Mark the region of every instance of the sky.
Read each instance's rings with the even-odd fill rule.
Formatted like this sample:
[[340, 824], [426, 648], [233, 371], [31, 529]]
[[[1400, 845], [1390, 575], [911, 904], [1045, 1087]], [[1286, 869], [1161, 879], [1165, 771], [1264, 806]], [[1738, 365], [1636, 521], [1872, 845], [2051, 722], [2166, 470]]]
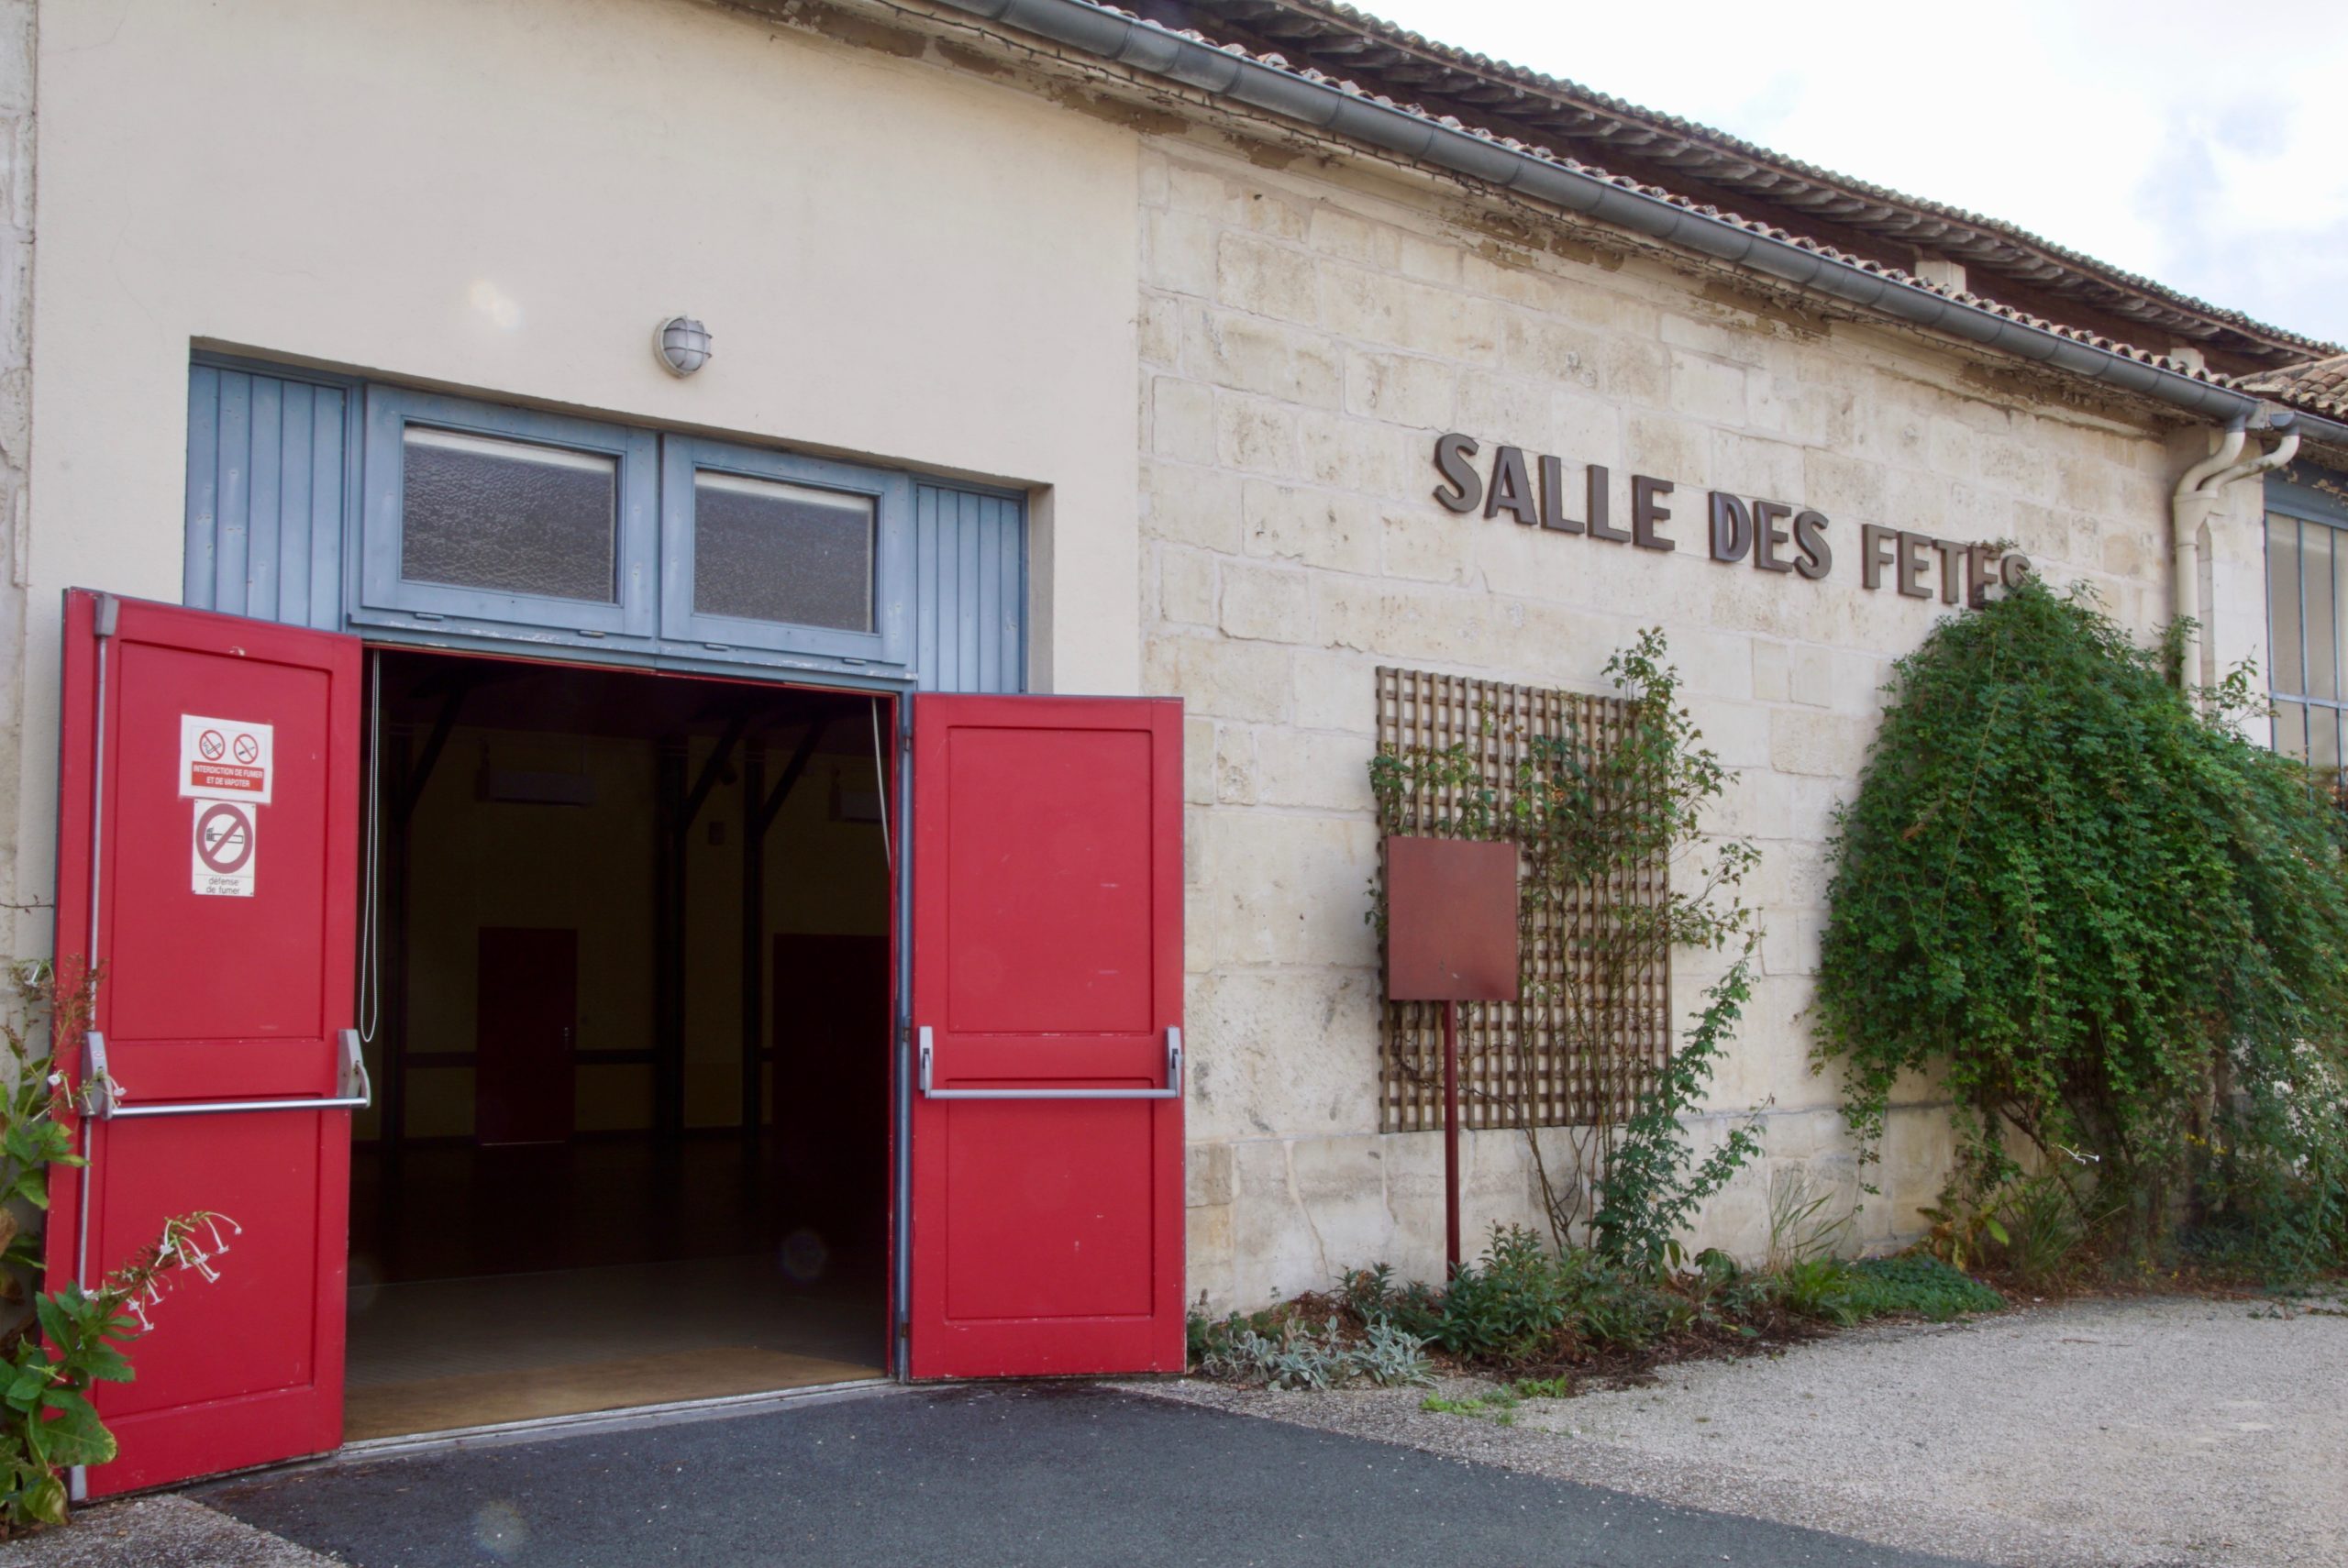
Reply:
[[1578, 0], [1371, 0], [1362, 7], [1434, 39], [1567, 79], [1637, 105], [1699, 122], [1817, 166], [2017, 225], [2055, 243], [2300, 335], [2348, 345], [2348, 156], [2342, 156], [2337, 104], [2348, 89], [2348, 0], [2265, 0], [2235, 11], [2199, 0], [1970, 0], [1953, 7], [1872, 0], [1677, 0], [1589, 5]]

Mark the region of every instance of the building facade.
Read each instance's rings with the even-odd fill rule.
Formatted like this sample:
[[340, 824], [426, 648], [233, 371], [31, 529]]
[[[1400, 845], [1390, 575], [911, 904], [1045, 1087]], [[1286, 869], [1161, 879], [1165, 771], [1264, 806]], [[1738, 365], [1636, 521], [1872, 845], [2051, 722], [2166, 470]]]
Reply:
[[[639, 0], [175, 5], [15, 0], [0, 73], [8, 140], [0, 502], [10, 539], [0, 874], [18, 955], [101, 952], [57, 922], [105, 829], [76, 818], [73, 588], [305, 629], [364, 649], [371, 778], [408, 784], [415, 835], [367, 805], [354, 1020], [392, 996], [389, 1032], [369, 1029], [360, 1147], [503, 1159], [493, 1036], [531, 1027], [489, 996], [490, 932], [577, 930], [557, 1053], [512, 1091], [542, 1110], [549, 1071], [565, 1107], [545, 1141], [714, 1138], [827, 1149], [825, 1068], [785, 1082], [797, 1026], [869, 1058], [888, 1318], [880, 1370], [921, 1374], [923, 1347], [1061, 1289], [1069, 1323], [1260, 1306], [1379, 1261], [1427, 1279], [1442, 1271], [1441, 1137], [1384, 1130], [1379, 951], [1365, 915], [1380, 845], [1369, 780], [1384, 670], [1598, 693], [1609, 655], [1660, 626], [1704, 736], [1733, 774], [1716, 828], [1760, 843], [1761, 977], [1698, 1143], [1757, 1117], [1766, 1155], [1704, 1209], [1698, 1243], [1766, 1250], [1773, 1190], [1834, 1191], [1871, 1246], [1915, 1233], [1952, 1158], [1944, 1102], [1923, 1082], [1900, 1099], [1870, 1198], [1802, 1021], [1822, 929], [1834, 810], [1855, 788], [1892, 664], [2001, 569], [2085, 588], [2140, 635], [2193, 612], [2206, 675], [2254, 660], [2304, 715], [2342, 706], [2330, 530], [2348, 519], [2318, 464], [2348, 453], [2308, 364], [2331, 351], [2020, 237], [1309, 4], [1160, 6], [1145, 20], [1085, 4]], [[1049, 1170], [1055, 1122], [1020, 1122], [1017, 1152], [921, 1119], [932, 1087], [921, 966], [951, 939], [921, 913], [925, 825], [970, 808], [925, 800], [924, 698], [1179, 698], [1179, 983], [1139, 1029], [1175, 1029], [1166, 1065], [1059, 1076], [1183, 1091], [1177, 1103], [1098, 1108]], [[793, 582], [831, 569], [819, 506], [861, 497], [844, 603], [716, 609], [720, 502], [737, 492], [789, 517]], [[592, 586], [573, 591], [465, 551], [560, 487], [554, 469], [613, 487]], [[1045, 1244], [998, 1310], [916, 1305], [1064, 1219], [1095, 1181], [1139, 1306]], [[2274, 522], [2257, 476], [2241, 475], [2175, 534], [2179, 478], [2227, 446], [2285, 457], [2295, 604], [2321, 557], [2323, 599], [2275, 641]], [[1466, 1137], [1468, 1223], [1539, 1222], [1521, 1133]], [[482, 698], [481, 665], [710, 682], [666, 719], [615, 689]], [[965, 784], [1021, 845], [1052, 838], [1042, 773]], [[761, 681], [836, 704], [792, 729], [709, 705]], [[825, 977], [868, 960], [888, 972], [893, 1016], [825, 1011]], [[707, 324], [714, 357], [679, 377], [648, 346], [677, 316]], [[1013, 1339], [947, 1371], [1097, 1370]], [[206, 1452], [201, 1430], [130, 1484], [282, 1454]], [[526, 447], [539, 501], [461, 489]], [[1684, 1021], [1721, 960], [1676, 957], [1665, 1006]], [[1174, 1134], [1179, 1201], [1120, 1161]], [[535, 807], [548, 860], [478, 871], [530, 834]], [[506, 544], [541, 565], [561, 554], [559, 523]], [[560, 836], [593, 817], [611, 870]], [[317, 1291], [374, 1288], [312, 1258]], [[741, 856], [780, 823], [780, 862]], [[922, 1253], [950, 1224], [969, 1250]], [[2295, 744], [2336, 767], [2337, 737]]]

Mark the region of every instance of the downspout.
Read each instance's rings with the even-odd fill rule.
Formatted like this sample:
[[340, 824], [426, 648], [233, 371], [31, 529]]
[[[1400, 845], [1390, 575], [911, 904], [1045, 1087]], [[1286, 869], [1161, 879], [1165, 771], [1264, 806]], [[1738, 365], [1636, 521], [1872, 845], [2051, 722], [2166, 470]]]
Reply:
[[2178, 679], [2180, 688], [2189, 692], [2204, 682], [2203, 658], [2206, 636], [2199, 591], [2201, 537], [2223, 491], [2235, 481], [2268, 472], [2291, 461], [2301, 440], [2293, 414], [2272, 410], [2265, 421], [2266, 429], [2282, 435], [2276, 445], [2246, 460], [2240, 458], [2247, 441], [2246, 420], [2232, 420], [2217, 452], [2186, 470], [2172, 496], [2172, 536], [2175, 616], [2185, 627]]

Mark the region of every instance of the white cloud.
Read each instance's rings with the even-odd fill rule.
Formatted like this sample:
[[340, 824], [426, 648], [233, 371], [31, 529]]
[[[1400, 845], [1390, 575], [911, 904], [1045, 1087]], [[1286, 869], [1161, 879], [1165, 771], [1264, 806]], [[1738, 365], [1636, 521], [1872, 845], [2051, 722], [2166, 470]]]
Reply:
[[1597, 91], [1721, 129], [1829, 170], [2016, 224], [2055, 243], [2301, 334], [2348, 342], [2348, 160], [2337, 157], [2331, 108], [2348, 72], [2348, 8], [2332, 0], [2287, 0], [2245, 9], [2239, 19], [2184, 0], [1980, 0], [1955, 9], [1829, 0], [1802, 6], [1755, 6], [1749, 0], [1683, 0], [1670, 6], [1567, 6], [1526, 0], [1375, 0], [1371, 9], [1431, 38], [1572, 80]]

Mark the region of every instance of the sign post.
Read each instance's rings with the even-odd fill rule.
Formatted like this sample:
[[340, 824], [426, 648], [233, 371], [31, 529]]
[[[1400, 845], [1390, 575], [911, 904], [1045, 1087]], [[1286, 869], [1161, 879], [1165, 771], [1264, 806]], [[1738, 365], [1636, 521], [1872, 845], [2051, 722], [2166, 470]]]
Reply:
[[1461, 1000], [1515, 1000], [1519, 996], [1517, 850], [1511, 843], [1395, 835], [1385, 841], [1387, 908], [1387, 995], [1392, 1000], [1440, 1000], [1444, 1005], [1444, 1034], [1446, 1277], [1456, 1273], [1461, 1263], [1457, 1010]]

